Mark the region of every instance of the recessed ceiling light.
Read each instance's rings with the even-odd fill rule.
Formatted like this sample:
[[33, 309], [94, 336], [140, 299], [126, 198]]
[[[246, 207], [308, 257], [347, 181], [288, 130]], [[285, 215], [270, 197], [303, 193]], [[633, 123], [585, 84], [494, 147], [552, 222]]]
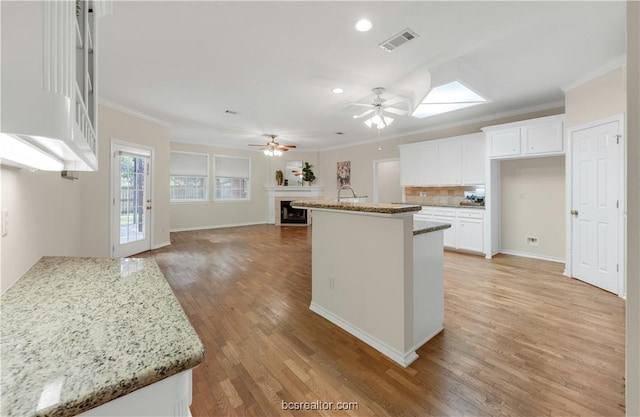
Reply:
[[356, 23], [355, 27], [357, 31], [364, 32], [369, 31], [372, 27], [372, 22], [366, 19], [361, 19]]
[[344, 90], [342, 88], [338, 87], [332, 89], [332, 92], [336, 94], [340, 94], [344, 92]]

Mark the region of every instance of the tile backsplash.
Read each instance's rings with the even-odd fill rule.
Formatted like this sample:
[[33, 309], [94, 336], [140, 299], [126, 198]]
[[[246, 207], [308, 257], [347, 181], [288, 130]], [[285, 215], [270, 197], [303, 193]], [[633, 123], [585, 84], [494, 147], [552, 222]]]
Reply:
[[457, 206], [460, 202], [465, 201], [464, 192], [474, 192], [477, 187], [471, 186], [453, 186], [451, 187], [405, 187], [405, 202], [410, 204], [431, 205], [444, 205]]

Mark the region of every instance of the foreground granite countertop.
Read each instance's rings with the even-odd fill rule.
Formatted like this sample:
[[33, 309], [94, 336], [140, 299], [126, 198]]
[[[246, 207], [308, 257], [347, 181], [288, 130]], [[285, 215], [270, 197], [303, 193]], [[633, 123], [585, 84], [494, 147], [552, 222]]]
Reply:
[[413, 227], [413, 236], [417, 235], [446, 229], [451, 228], [451, 224], [442, 222], [430, 221], [414, 220]]
[[0, 303], [1, 310], [0, 369], [1, 379], [0, 416], [72, 416], [195, 366], [204, 360], [204, 347], [156, 263], [150, 259], [121, 259], [44, 257], [2, 295]]
[[340, 202], [328, 200], [298, 200], [291, 203], [293, 207], [307, 208], [312, 209], [314, 208], [319, 209], [336, 210], [353, 211], [370, 213], [395, 214], [410, 212], [416, 212], [421, 210], [423, 206], [411, 204], [383, 204], [344, 202]]

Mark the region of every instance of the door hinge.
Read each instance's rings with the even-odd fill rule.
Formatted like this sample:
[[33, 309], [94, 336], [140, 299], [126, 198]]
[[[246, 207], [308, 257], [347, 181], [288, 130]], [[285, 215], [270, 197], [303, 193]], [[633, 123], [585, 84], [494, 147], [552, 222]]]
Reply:
[[113, 204], [115, 207], [116, 201], [115, 196], [113, 199]]
[[619, 208], [619, 200], [616, 200], [616, 208]]
[[622, 135], [618, 135], [614, 136], [616, 137], [616, 144], [619, 144], [620, 142], [620, 138], [621, 140]]
[[616, 272], [619, 272], [619, 264], [616, 264]]

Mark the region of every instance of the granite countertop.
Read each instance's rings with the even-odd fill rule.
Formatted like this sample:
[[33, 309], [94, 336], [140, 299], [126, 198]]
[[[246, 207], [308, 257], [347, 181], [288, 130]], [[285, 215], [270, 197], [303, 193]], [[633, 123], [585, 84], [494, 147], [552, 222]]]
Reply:
[[395, 214], [420, 211], [423, 206], [412, 204], [377, 204], [362, 202], [355, 203], [353, 202], [340, 202], [328, 200], [299, 200], [291, 203], [292, 206], [296, 207], [313, 209], [314, 208], [319, 209], [336, 210], [353, 211], [369, 213]]
[[414, 220], [413, 231], [413, 236], [417, 235], [431, 232], [444, 229], [451, 228], [451, 224], [442, 222], [430, 221]]
[[1, 394], [0, 414], [4, 416], [70, 416], [80, 413], [195, 366], [204, 360], [204, 347], [154, 260], [148, 259], [123, 259], [44, 257], [1, 296], [0, 353]]

